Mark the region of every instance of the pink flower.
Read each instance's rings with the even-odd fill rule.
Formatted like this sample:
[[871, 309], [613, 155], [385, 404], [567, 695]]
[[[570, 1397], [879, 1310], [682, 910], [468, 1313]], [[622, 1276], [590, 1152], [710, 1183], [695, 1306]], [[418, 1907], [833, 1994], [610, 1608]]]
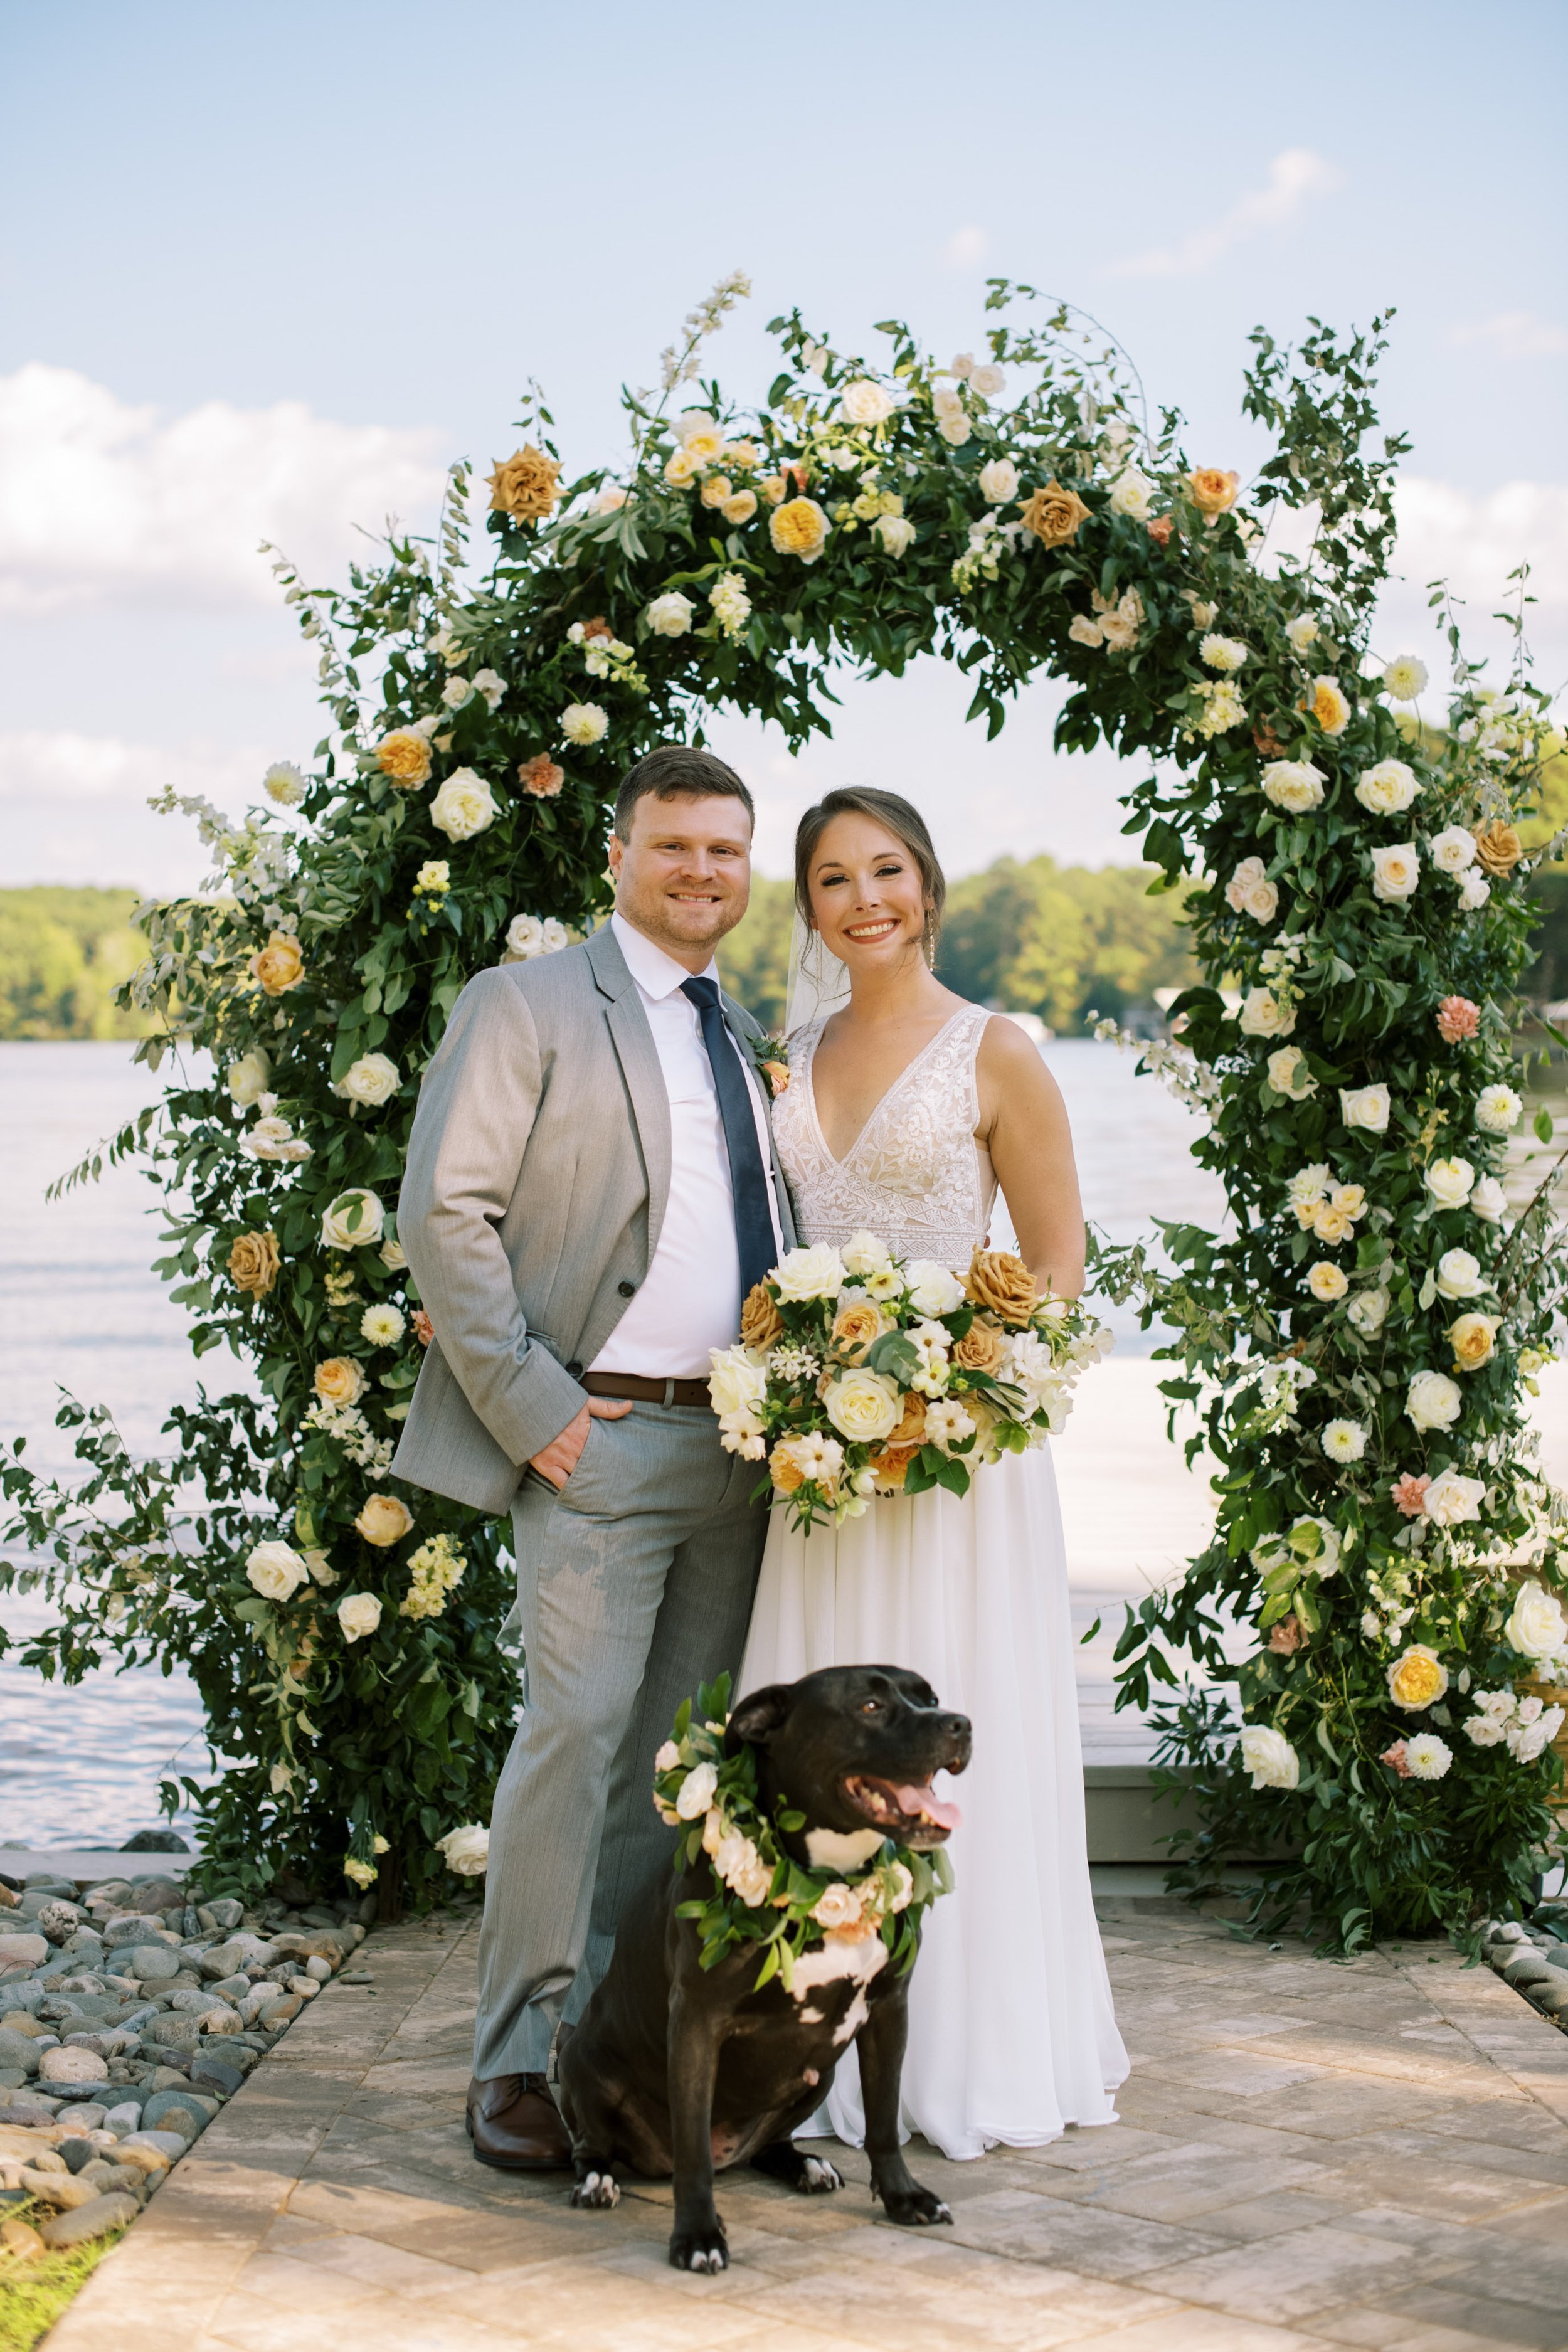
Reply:
[[1453, 1044], [1474, 1038], [1479, 1034], [1479, 1009], [1474, 1002], [1461, 995], [1452, 994], [1443, 999], [1436, 1011], [1436, 1020], [1441, 1036], [1447, 1043]]
[[428, 1347], [434, 1337], [434, 1330], [430, 1317], [425, 1309], [417, 1307], [412, 1310], [410, 1318], [416, 1335], [422, 1348]]
[[[564, 781], [564, 772], [545, 751], [519, 765], [519, 779], [528, 793], [535, 797], [552, 797], [559, 793]], [[596, 629], [599, 625], [591, 625]]]
[[1431, 1482], [1427, 1475], [1403, 1474], [1388, 1490], [1396, 1507], [1403, 1515], [1413, 1517], [1423, 1516], [1426, 1491]]
[[1167, 515], [1152, 520], [1147, 525], [1148, 535], [1163, 549], [1168, 545], [1173, 528], [1173, 517]]
[[1406, 1759], [1406, 1742], [1403, 1739], [1396, 1742], [1378, 1759], [1392, 1768], [1401, 1780], [1412, 1777]]
[[1272, 1653], [1288, 1655], [1292, 1654], [1304, 1643], [1305, 1629], [1294, 1612], [1290, 1612], [1274, 1625], [1269, 1633], [1268, 1646]]

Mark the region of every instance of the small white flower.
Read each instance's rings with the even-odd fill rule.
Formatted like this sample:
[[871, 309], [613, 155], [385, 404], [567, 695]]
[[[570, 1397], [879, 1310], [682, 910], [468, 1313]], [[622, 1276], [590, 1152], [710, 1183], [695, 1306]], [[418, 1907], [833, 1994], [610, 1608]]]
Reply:
[[1386, 1132], [1391, 1111], [1391, 1097], [1387, 1085], [1379, 1083], [1359, 1088], [1340, 1090], [1342, 1121], [1346, 1128], [1378, 1133]]
[[263, 786], [268, 796], [278, 804], [287, 806], [297, 805], [303, 800], [306, 788], [305, 780], [300, 769], [293, 762], [280, 761], [268, 766], [263, 777]]
[[1454, 877], [1463, 875], [1475, 860], [1476, 847], [1474, 837], [1467, 827], [1455, 825], [1447, 828], [1433, 836], [1428, 845], [1433, 864], [1438, 870]]
[[593, 703], [572, 703], [562, 712], [560, 722], [562, 735], [566, 741], [581, 749], [599, 743], [608, 730], [608, 717], [601, 707]]
[[1452, 1751], [1436, 1734], [1423, 1731], [1405, 1741], [1405, 1768], [1410, 1776], [1423, 1780], [1438, 1780], [1447, 1774], [1452, 1763]]
[[852, 1234], [840, 1254], [846, 1274], [858, 1277], [886, 1273], [890, 1265], [890, 1255], [884, 1243], [875, 1235], [862, 1229]]
[[1460, 1208], [1470, 1199], [1476, 1181], [1474, 1167], [1466, 1160], [1457, 1156], [1431, 1162], [1425, 1172], [1424, 1183], [1436, 1206], [1447, 1210]]
[[1468, 1204], [1473, 1214], [1490, 1223], [1500, 1223], [1505, 1213], [1507, 1203], [1503, 1187], [1495, 1177], [1487, 1174], [1477, 1181], [1470, 1194]]
[[1239, 1751], [1242, 1766], [1251, 1776], [1253, 1789], [1274, 1788], [1294, 1790], [1300, 1784], [1300, 1759], [1295, 1750], [1279, 1731], [1264, 1724], [1244, 1726], [1239, 1738]]
[[1322, 804], [1326, 777], [1309, 761], [1275, 761], [1267, 764], [1262, 772], [1262, 789], [1268, 801], [1290, 813], [1300, 814]]
[[1439, 1259], [1436, 1272], [1436, 1286], [1439, 1295], [1448, 1299], [1460, 1299], [1478, 1296], [1489, 1287], [1484, 1278], [1479, 1263], [1473, 1254], [1457, 1246], [1446, 1251]]
[[973, 1420], [957, 1401], [950, 1399], [936, 1399], [926, 1405], [925, 1439], [945, 1454], [973, 1433], [975, 1427]]
[[405, 1328], [405, 1319], [401, 1310], [389, 1301], [369, 1306], [362, 1316], [360, 1328], [362, 1337], [372, 1345], [381, 1347], [394, 1346], [401, 1339]]
[[1383, 902], [1395, 902], [1410, 898], [1417, 888], [1420, 874], [1420, 861], [1413, 843], [1374, 848], [1371, 853], [1373, 872], [1373, 895]]
[[689, 632], [696, 607], [691, 598], [678, 591], [668, 591], [652, 600], [647, 607], [645, 617], [651, 631], [658, 635], [676, 638]]
[[1330, 1421], [1321, 1433], [1321, 1445], [1324, 1455], [1331, 1461], [1345, 1465], [1352, 1464], [1361, 1460], [1366, 1450], [1367, 1433], [1363, 1426], [1351, 1420], [1341, 1418]]
[[1204, 635], [1199, 646], [1199, 656], [1205, 666], [1219, 673], [1232, 673], [1240, 669], [1248, 657], [1248, 649], [1241, 641], [1215, 634]]
[[1405, 1413], [1417, 1430], [1447, 1429], [1458, 1419], [1463, 1404], [1462, 1393], [1454, 1381], [1444, 1373], [1425, 1370], [1415, 1374], [1409, 1383]]
[[336, 1614], [346, 1641], [352, 1643], [374, 1633], [382, 1620], [383, 1603], [377, 1596], [363, 1591], [345, 1596], [338, 1604]]
[[1327, 1163], [1312, 1163], [1298, 1171], [1288, 1182], [1288, 1200], [1298, 1214], [1299, 1223], [1310, 1224], [1316, 1208], [1328, 1195], [1331, 1174]]
[[1394, 699], [1408, 702], [1414, 702], [1425, 689], [1428, 682], [1428, 673], [1426, 667], [1415, 656], [1405, 655], [1396, 657], [1387, 665], [1383, 674], [1383, 686]]
[[1494, 1084], [1484, 1088], [1478, 1099], [1475, 1113], [1475, 1124], [1483, 1133], [1506, 1134], [1517, 1124], [1523, 1112], [1523, 1104], [1519, 1095], [1505, 1084]]
[[1303, 654], [1315, 643], [1319, 634], [1318, 623], [1310, 615], [1302, 614], [1294, 619], [1286, 625], [1285, 635], [1293, 650], [1299, 655]]

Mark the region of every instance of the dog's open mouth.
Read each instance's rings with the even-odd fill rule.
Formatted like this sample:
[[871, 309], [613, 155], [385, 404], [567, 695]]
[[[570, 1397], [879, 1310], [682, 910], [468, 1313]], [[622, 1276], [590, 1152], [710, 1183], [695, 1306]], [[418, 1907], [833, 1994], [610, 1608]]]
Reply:
[[847, 1800], [865, 1819], [901, 1843], [918, 1848], [942, 1843], [961, 1824], [962, 1815], [958, 1805], [937, 1797], [930, 1785], [915, 1785], [858, 1775], [848, 1778], [844, 1784]]

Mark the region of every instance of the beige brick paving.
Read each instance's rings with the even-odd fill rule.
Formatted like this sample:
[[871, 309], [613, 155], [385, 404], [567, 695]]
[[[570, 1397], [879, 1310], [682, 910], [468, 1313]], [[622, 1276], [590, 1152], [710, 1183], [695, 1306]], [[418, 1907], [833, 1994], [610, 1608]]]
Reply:
[[1271, 1950], [1169, 1905], [1101, 1903], [1121, 2020], [1135, 2063], [1116, 2126], [955, 2166], [916, 2146], [913, 2168], [953, 2206], [952, 2231], [906, 2233], [878, 2219], [857, 2154], [841, 2159], [851, 2184], [837, 2198], [806, 2200], [744, 2173], [721, 2179], [733, 2267], [715, 2281], [679, 2276], [665, 2262], [668, 2184], [632, 2184], [616, 2213], [571, 2213], [562, 2179], [502, 2176], [474, 2164], [460, 2126], [473, 2000], [476, 1930], [430, 1923], [376, 1934], [363, 1950], [376, 1989], [331, 1984], [205, 2135], [48, 2339], [54, 2352], [946, 2352], [954, 2346], [1115, 2347], [1115, 2352], [1300, 2352], [1325, 2347], [1419, 2352], [1568, 2347], [1568, 2042], [1492, 1975], [1417, 1945], [1336, 1966], [1291, 1943]]

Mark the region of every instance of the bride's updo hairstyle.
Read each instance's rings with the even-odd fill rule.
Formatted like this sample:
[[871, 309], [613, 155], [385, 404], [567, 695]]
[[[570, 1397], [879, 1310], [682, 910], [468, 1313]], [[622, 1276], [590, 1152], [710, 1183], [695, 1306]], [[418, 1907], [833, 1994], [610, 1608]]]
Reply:
[[809, 932], [813, 923], [810, 887], [811, 873], [824, 833], [834, 818], [856, 814], [881, 824], [897, 838], [917, 865], [928, 909], [926, 945], [928, 956], [933, 961], [946, 897], [946, 881], [926, 823], [912, 804], [897, 793], [868, 787], [847, 787], [831, 792], [802, 816], [796, 833], [795, 893], [796, 910]]

